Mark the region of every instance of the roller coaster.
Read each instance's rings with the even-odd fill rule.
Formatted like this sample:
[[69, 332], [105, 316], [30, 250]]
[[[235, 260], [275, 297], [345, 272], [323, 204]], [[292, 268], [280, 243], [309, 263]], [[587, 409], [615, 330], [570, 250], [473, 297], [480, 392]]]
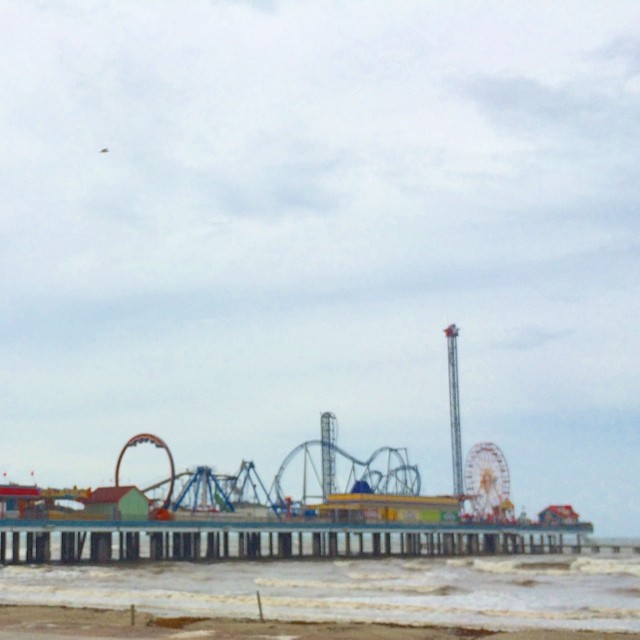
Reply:
[[283, 480], [293, 467], [293, 463], [298, 456], [302, 458], [299, 501], [303, 505], [308, 505], [316, 501], [322, 501], [327, 498], [322, 489], [328, 484], [322, 473], [322, 468], [318, 461], [318, 455], [328, 448], [340, 457], [336, 462], [336, 467], [340, 466], [340, 461], [347, 470], [341, 485], [333, 482], [335, 493], [349, 493], [358, 482], [360, 487], [365, 486], [373, 493], [405, 495], [420, 495], [421, 479], [417, 466], [409, 465], [407, 450], [403, 448], [382, 447], [374, 451], [367, 460], [358, 460], [340, 447], [322, 440], [310, 440], [295, 447], [285, 458], [275, 476], [270, 493], [275, 503], [281, 507], [288, 502], [286, 493], [283, 488]]

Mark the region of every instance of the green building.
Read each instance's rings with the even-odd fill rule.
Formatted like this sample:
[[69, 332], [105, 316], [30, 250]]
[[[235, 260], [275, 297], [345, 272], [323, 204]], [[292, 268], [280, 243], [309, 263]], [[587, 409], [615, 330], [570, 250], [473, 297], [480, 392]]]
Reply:
[[101, 487], [94, 490], [91, 495], [85, 502], [85, 513], [86, 517], [98, 520], [115, 520], [126, 521], [133, 520], [137, 521], [149, 519], [149, 501], [143, 493], [135, 486], [119, 486], [115, 487]]

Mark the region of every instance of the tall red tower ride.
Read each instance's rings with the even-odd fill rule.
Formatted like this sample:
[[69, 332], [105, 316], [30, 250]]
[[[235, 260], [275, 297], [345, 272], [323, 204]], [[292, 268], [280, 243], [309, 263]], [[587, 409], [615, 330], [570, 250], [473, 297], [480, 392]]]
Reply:
[[463, 479], [460, 416], [458, 375], [457, 348], [457, 339], [459, 331], [455, 324], [451, 324], [444, 331], [447, 339], [448, 347], [449, 395], [450, 403], [451, 434], [452, 450], [453, 476], [453, 487], [454, 495], [459, 496], [464, 494]]

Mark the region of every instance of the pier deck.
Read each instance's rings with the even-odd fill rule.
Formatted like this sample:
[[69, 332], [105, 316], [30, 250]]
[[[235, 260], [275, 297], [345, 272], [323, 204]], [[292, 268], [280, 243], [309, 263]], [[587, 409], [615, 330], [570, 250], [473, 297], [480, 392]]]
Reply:
[[224, 519], [161, 521], [12, 520], [0, 520], [0, 564], [99, 563], [142, 561], [217, 561], [239, 559], [305, 559], [410, 556], [445, 557], [480, 555], [562, 553], [580, 553], [593, 526], [587, 524], [561, 526], [474, 524], [347, 523], [312, 520], [251, 521]]

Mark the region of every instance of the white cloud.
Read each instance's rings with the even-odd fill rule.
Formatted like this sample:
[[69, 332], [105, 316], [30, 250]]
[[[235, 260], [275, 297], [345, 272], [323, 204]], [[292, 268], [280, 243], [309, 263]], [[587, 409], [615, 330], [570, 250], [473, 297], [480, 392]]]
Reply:
[[[208, 463], [228, 471], [252, 456], [268, 481], [290, 448], [318, 436], [320, 411], [333, 410], [341, 421], [340, 444], [361, 459], [379, 445], [409, 446], [411, 461], [422, 466], [424, 492], [450, 491], [449, 427], [444, 326], [455, 320], [463, 329], [460, 346], [463, 441], [501, 440], [529, 512], [554, 500], [553, 486], [540, 482], [557, 455], [550, 446], [534, 469], [526, 456], [534, 431], [544, 446], [556, 429], [575, 445], [574, 460], [590, 457], [589, 437], [638, 419], [635, 366], [638, 264], [636, 152], [638, 4], [628, 2], [461, 6], [432, 3], [345, 3], [202, 3], [176, 8], [173, 4], [25, 3], [8, 7], [0, 29], [3, 143], [0, 153], [0, 291], [2, 302], [0, 329], [5, 424], [22, 435], [6, 445], [15, 465], [44, 468], [52, 481], [100, 483], [109, 478], [121, 445], [137, 431], [156, 431], [170, 443], [180, 466]], [[576, 510], [601, 514], [604, 495], [590, 471]], [[622, 448], [602, 440], [602, 469], [614, 468]], [[554, 483], [575, 489], [578, 462]], [[42, 444], [25, 455], [20, 446], [25, 436]], [[638, 533], [636, 520], [611, 533]], [[580, 432], [580, 416], [597, 416]], [[105, 434], [99, 452], [95, 450], [95, 432]], [[76, 458], [58, 443], [73, 441]]]

